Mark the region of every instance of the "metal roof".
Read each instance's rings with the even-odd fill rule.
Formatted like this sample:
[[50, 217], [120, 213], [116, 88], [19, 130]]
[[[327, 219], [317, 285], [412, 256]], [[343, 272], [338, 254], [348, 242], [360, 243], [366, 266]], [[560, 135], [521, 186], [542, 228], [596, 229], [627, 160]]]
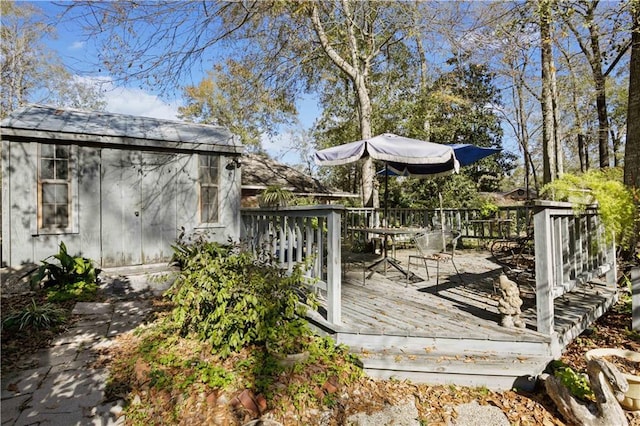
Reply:
[[223, 127], [128, 115], [93, 111], [84, 111], [31, 104], [14, 111], [0, 123], [2, 130], [2, 139], [8, 139], [12, 136], [35, 139], [54, 140], [64, 140], [68, 142], [114, 144], [138, 146], [193, 149], [210, 151], [215, 150], [227, 152], [242, 153], [242, 147], [230, 131]]

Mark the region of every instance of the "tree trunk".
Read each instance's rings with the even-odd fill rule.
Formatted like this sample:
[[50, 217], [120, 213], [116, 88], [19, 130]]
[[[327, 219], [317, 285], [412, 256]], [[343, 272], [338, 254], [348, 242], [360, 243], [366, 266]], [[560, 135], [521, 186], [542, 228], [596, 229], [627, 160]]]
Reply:
[[[373, 136], [371, 127], [372, 113], [371, 102], [364, 78], [361, 74], [356, 80], [356, 89], [358, 94], [359, 104], [359, 114], [362, 139], [368, 139]], [[373, 161], [371, 157], [367, 156], [362, 163], [363, 207], [379, 207], [379, 203], [378, 190], [375, 184], [375, 169]]]
[[640, 5], [635, 2], [631, 53], [628, 104], [627, 123], [627, 130], [625, 151], [624, 172], [624, 183], [631, 188], [640, 188]]
[[541, 51], [542, 73], [542, 89], [541, 104], [543, 119], [542, 127], [543, 159], [543, 185], [552, 182], [555, 178], [555, 174], [556, 166], [555, 162], [556, 154], [554, 150], [555, 145], [554, 140], [554, 126], [555, 122], [554, 117], [552, 79], [553, 61], [551, 33], [551, 9], [549, 0], [542, 0], [539, 3], [540, 15]]
[[585, 135], [579, 133], [577, 136], [578, 147], [578, 151], [580, 164], [580, 171], [583, 173], [587, 171], [587, 165], [586, 160], [588, 153], [585, 144]]
[[[627, 130], [624, 163], [624, 182], [630, 189], [635, 189], [636, 193], [640, 190], [640, 5], [638, 1], [634, 1], [632, 9], [633, 17], [632, 47], [631, 50], [627, 121]], [[640, 221], [636, 221], [636, 232], [633, 233], [634, 239], [631, 243], [631, 252], [633, 252], [640, 239]], [[636, 207], [640, 210], [640, 200], [636, 197]]]
[[593, 71], [594, 83], [596, 94], [596, 103], [598, 120], [599, 126], [598, 130], [599, 164], [600, 168], [605, 168], [610, 167], [608, 137], [609, 127], [605, 86], [605, 78], [603, 74], [601, 65], [602, 59], [599, 47], [599, 39], [596, 25], [590, 25], [591, 42], [591, 46], [593, 54], [591, 67]]

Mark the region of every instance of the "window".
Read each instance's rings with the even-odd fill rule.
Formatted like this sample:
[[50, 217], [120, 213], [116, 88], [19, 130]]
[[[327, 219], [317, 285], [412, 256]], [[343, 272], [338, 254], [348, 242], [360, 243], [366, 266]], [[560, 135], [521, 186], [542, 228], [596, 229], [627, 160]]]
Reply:
[[199, 159], [199, 172], [200, 194], [200, 219], [202, 223], [218, 223], [218, 198], [219, 166], [219, 156], [215, 155], [198, 155]]
[[71, 182], [70, 163], [71, 159], [70, 146], [42, 144], [40, 148], [38, 176], [39, 190], [38, 197], [39, 203], [38, 228], [46, 230], [66, 230], [70, 228], [71, 200]]

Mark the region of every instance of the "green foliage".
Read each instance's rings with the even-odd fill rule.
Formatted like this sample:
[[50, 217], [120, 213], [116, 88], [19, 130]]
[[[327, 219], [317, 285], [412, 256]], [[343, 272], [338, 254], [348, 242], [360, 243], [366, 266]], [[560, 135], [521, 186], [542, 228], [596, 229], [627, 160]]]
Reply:
[[552, 200], [575, 202], [578, 209], [583, 208], [587, 204], [597, 201], [598, 209], [608, 237], [615, 236], [617, 244], [623, 248], [628, 248], [630, 243], [633, 239], [634, 228], [638, 215], [631, 191], [622, 183], [622, 168], [592, 170], [580, 175], [566, 174], [561, 178], [546, 185], [542, 188], [542, 196]]
[[193, 243], [194, 247], [184, 248], [180, 243], [176, 249], [181, 257], [185, 253], [192, 253], [191, 257], [183, 260], [183, 271], [168, 293], [175, 306], [171, 318], [182, 334], [193, 333], [210, 344], [223, 357], [251, 344], [264, 344], [269, 337], [280, 336], [290, 333], [294, 336], [299, 337], [307, 334], [306, 323], [298, 320], [305, 314], [305, 306], [300, 303], [300, 297], [305, 294], [301, 267], [296, 267], [290, 274], [276, 266], [258, 262], [250, 253], [244, 252], [235, 247], [200, 240]]
[[63, 322], [66, 316], [64, 309], [60, 308], [54, 304], [50, 303], [45, 303], [39, 306], [33, 298], [30, 303], [22, 310], [13, 313], [6, 317], [2, 324], [5, 328], [17, 328], [21, 330], [28, 328], [41, 329], [46, 329], [51, 328]]
[[[81, 300], [90, 300], [95, 294], [97, 290], [97, 277], [100, 272], [100, 269], [95, 268], [92, 261], [83, 257], [69, 255], [65, 244], [61, 241], [59, 252], [43, 260], [37, 272], [30, 280], [33, 287], [41, 285], [49, 289], [48, 294], [48, 298], [53, 301], [63, 301], [72, 299]], [[57, 259], [57, 263], [52, 263], [47, 260], [51, 258]]]
[[259, 196], [259, 202], [260, 206], [265, 207], [285, 207], [289, 205], [295, 198], [294, 194], [290, 191], [283, 188], [277, 185], [272, 185], [265, 188]]
[[480, 216], [485, 219], [491, 218], [495, 217], [495, 216], [499, 210], [499, 207], [490, 201], [488, 200], [484, 200], [479, 209]]
[[553, 371], [553, 375], [560, 380], [563, 385], [571, 392], [571, 394], [582, 400], [592, 400], [594, 397], [591, 387], [586, 375], [577, 372], [567, 365], [560, 361], [554, 361], [551, 366]]

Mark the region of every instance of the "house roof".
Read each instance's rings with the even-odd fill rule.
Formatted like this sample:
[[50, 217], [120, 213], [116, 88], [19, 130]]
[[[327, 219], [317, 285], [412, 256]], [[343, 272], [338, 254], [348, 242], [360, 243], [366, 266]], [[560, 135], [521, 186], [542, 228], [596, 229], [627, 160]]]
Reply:
[[2, 139], [12, 139], [21, 138], [62, 141], [74, 143], [158, 147], [170, 149], [179, 149], [241, 153], [242, 146], [229, 130], [223, 127], [104, 112], [74, 110], [31, 104], [14, 111], [0, 123], [2, 130]]
[[320, 196], [336, 198], [353, 197], [358, 195], [343, 192], [326, 186], [313, 177], [285, 164], [280, 163], [269, 158], [265, 155], [249, 153], [243, 155], [241, 160], [242, 166], [242, 188], [246, 190], [255, 190], [257, 191], [265, 189], [269, 186], [277, 186], [300, 195], [313, 196]]

